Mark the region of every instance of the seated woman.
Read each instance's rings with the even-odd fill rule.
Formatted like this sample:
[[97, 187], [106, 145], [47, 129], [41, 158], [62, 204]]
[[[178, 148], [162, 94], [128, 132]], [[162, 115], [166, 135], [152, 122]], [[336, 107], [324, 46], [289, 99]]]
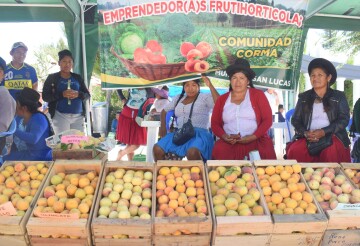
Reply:
[[[175, 97], [173, 101], [168, 104], [161, 113], [161, 124], [159, 133], [162, 138], [155, 144], [153, 149], [155, 161], [165, 159], [165, 155], [171, 153], [181, 157], [186, 156], [188, 160], [195, 160], [210, 159], [211, 153], [213, 146], [213, 138], [208, 129], [209, 127], [209, 115], [219, 94], [213, 86], [208, 78], [202, 75], [202, 78], [207, 86], [210, 88], [211, 94], [206, 94], [200, 93], [200, 79], [183, 82], [183, 89], [181, 94]], [[177, 126], [180, 128], [188, 121], [191, 109], [193, 102], [194, 104], [191, 119], [192, 124], [195, 130], [195, 136], [182, 145], [177, 145], [172, 142], [174, 133], [172, 132], [166, 134], [166, 113], [171, 110], [175, 109], [175, 113], [177, 120]]]
[[[346, 131], [346, 127], [349, 121], [349, 106], [344, 93], [340, 91], [331, 89], [330, 86], [335, 83], [337, 77], [337, 73], [333, 64], [328, 60], [321, 58], [316, 58], [309, 63], [308, 70], [310, 77], [311, 84], [313, 88], [300, 94], [291, 122], [295, 129], [295, 140], [287, 146], [287, 159], [295, 159], [299, 162], [350, 162], [350, 141]], [[330, 145], [322, 150], [317, 154], [310, 155], [308, 148], [308, 143], [317, 143], [321, 138], [327, 139]]]
[[43, 105], [39, 102], [40, 96], [38, 92], [32, 89], [26, 87], [18, 94], [16, 102], [16, 115], [17, 128], [14, 134], [14, 142], [11, 148], [10, 154], [4, 157], [4, 160], [26, 160], [47, 161], [52, 160], [52, 151], [46, 144], [45, 139], [53, 134], [49, 120], [42, 112], [37, 109]]
[[272, 124], [272, 112], [268, 101], [263, 91], [254, 88], [252, 81], [255, 77], [255, 73], [251, 68], [247, 60], [243, 59], [238, 59], [234, 64], [227, 67], [226, 71], [230, 79], [230, 91], [224, 95], [220, 96], [215, 104], [211, 120], [211, 127], [213, 132], [219, 139], [215, 144], [212, 154], [212, 159], [223, 160], [242, 160], [246, 157], [249, 158], [249, 152], [258, 149], [261, 159], [276, 159], [276, 155], [274, 149], [273, 144], [267, 133]]

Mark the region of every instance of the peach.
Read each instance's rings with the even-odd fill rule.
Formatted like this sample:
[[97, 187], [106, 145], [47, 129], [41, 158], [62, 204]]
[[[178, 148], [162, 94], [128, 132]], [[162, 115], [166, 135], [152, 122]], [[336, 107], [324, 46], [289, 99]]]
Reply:
[[25, 170], [25, 165], [24, 164], [20, 162], [21, 163], [17, 163], [14, 165], [14, 169], [16, 172], [20, 172], [24, 170]]
[[334, 178], [334, 184], [337, 185], [341, 185], [346, 181], [346, 177], [343, 175], [340, 174], [338, 175]]
[[340, 194], [337, 198], [338, 202], [343, 203], [349, 203], [349, 196], [346, 194]]
[[199, 50], [195, 48], [196, 49], [193, 49], [189, 50], [187, 54], [186, 55], [187, 60], [194, 59], [202, 59], [203, 57], [203, 53]]
[[26, 211], [29, 207], [30, 206], [29, 202], [24, 199], [19, 199], [16, 204], [16, 208], [21, 211]]
[[332, 187], [331, 186], [331, 191], [337, 195], [339, 195], [343, 193], [343, 189], [340, 187], [336, 185]]
[[226, 214], [227, 209], [225, 205], [221, 204], [218, 204], [214, 206], [214, 212], [216, 216], [225, 216]]
[[283, 171], [281, 171], [280, 176], [282, 180], [288, 180], [290, 177], [292, 175], [285, 170]]
[[273, 175], [275, 172], [275, 167], [273, 166], [267, 166], [265, 169], [265, 173], [269, 175]]
[[228, 210], [236, 210], [238, 206], [238, 202], [236, 198], [233, 198], [231, 197], [226, 199], [224, 204]]
[[207, 58], [211, 53], [212, 52], [212, 48], [210, 44], [204, 41], [199, 42], [196, 46], [196, 49], [200, 51], [201, 51], [201, 52], [203, 56], [203, 58]]
[[291, 194], [291, 198], [295, 200], [295, 201], [299, 201], [302, 200], [302, 193], [298, 191], [296, 191]]
[[196, 196], [197, 193], [195, 188], [193, 187], [189, 187], [185, 190], [187, 191], [185, 192], [188, 197], [192, 196]]
[[59, 213], [60, 213], [64, 210], [65, 206], [65, 203], [61, 201], [55, 201], [53, 205], [54, 212]]
[[[271, 187], [263, 187], [262, 189], [265, 196], [270, 196], [272, 194], [272, 190]], [[280, 192], [281, 194], [281, 189]]]
[[168, 167], [161, 167], [159, 170], [159, 174], [166, 176], [167, 175], [170, 173], [170, 168]]
[[320, 184], [319, 183], [318, 181], [313, 179], [314, 180], [310, 180], [308, 184], [311, 189], [314, 190], [319, 189]]
[[173, 192], [174, 188], [169, 186], [164, 189], [164, 193], [165, 195], [169, 195], [172, 190]]
[[352, 185], [348, 182], [344, 182], [341, 186], [341, 188], [343, 192], [344, 193], [348, 194], [352, 192], [353, 188]]
[[[166, 182], [166, 186], [175, 188], [176, 184], [176, 183], [175, 179], [167, 179]], [[194, 185], [195, 187], [195, 182]], [[190, 181], [189, 179], [188, 181]]]
[[276, 193], [273, 193], [271, 197], [271, 201], [275, 204], [278, 204], [282, 202], [283, 198], [280, 193], [274, 192]]
[[193, 49], [195, 49], [195, 45], [190, 42], [183, 42], [180, 47], [180, 52], [182, 56], [187, 57], [188, 52]]

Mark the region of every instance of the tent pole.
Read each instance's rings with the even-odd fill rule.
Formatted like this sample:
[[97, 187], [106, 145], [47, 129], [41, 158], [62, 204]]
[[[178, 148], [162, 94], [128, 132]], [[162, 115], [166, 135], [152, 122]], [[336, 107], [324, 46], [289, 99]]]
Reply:
[[[78, 3], [80, 7], [81, 23], [81, 29], [82, 51], [83, 71], [83, 75], [86, 86], [89, 87], [90, 84], [88, 80], [87, 71], [86, 49], [85, 32], [84, 9], [84, 5], [82, 1], [83, 0], [77, 0]], [[86, 119], [86, 132], [88, 136], [91, 136], [91, 126], [90, 109], [91, 111], [90, 104], [90, 100], [85, 101]]]

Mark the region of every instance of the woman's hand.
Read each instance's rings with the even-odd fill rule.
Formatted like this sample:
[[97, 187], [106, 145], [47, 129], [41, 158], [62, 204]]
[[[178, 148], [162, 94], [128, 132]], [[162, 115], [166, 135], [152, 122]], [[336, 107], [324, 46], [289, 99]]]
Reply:
[[309, 142], [318, 142], [320, 138], [324, 137], [325, 135], [325, 133], [323, 129], [319, 129], [315, 130], [310, 130], [305, 132], [304, 134], [306, 138]]
[[254, 141], [258, 138], [254, 135], [248, 135], [246, 136], [242, 137], [236, 141], [238, 142], [236, 143], [245, 144], [246, 144]]
[[224, 141], [228, 143], [233, 145], [234, 144], [236, 143], [237, 139], [238, 138], [231, 137], [233, 136], [227, 134], [223, 134], [221, 137]]
[[206, 76], [204, 75], [201, 76], [201, 77], [207, 87], [210, 87], [211, 83], [210, 79]]
[[73, 99], [77, 98], [79, 94], [78, 91], [72, 90], [73, 89], [68, 89], [64, 91], [63, 92], [63, 96], [64, 98]]

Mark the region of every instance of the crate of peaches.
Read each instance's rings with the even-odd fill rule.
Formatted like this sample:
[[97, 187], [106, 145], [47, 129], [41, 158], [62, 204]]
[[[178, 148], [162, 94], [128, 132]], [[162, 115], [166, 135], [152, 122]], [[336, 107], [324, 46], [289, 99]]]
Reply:
[[0, 205], [1, 209], [0, 234], [0, 240], [4, 243], [8, 242], [12, 245], [25, 245], [28, 240], [26, 233], [26, 222], [28, 221], [32, 208], [35, 203], [53, 162], [33, 161], [23, 161], [19, 162], [7, 161], [1, 166], [0, 173]]
[[212, 228], [212, 222], [211, 211], [208, 198], [208, 192], [205, 180], [205, 171], [203, 161], [157, 161], [155, 168], [155, 172], [156, 188], [153, 192], [153, 207], [154, 231], [153, 244], [158, 245], [183, 244], [192, 245], [209, 245], [210, 243]]
[[213, 245], [225, 245], [230, 244], [235, 241], [239, 243], [255, 243], [265, 245], [268, 241], [273, 229], [273, 225], [270, 213], [264, 198], [260, 191], [259, 186], [255, 179], [255, 174], [254, 169], [249, 161], [221, 160], [209, 160], [207, 163], [207, 176], [209, 192], [211, 195], [210, 204], [213, 210], [212, 213], [214, 217]]
[[274, 233], [292, 233], [293, 231], [306, 232], [323, 232], [326, 228], [327, 220], [321, 208], [308, 187], [301, 173], [302, 167], [294, 161], [290, 160], [282, 161], [261, 160], [254, 162], [258, 179], [270, 211], [274, 220]]
[[329, 221], [327, 229], [329, 230], [336, 229], [360, 228], [360, 210], [357, 208], [360, 207], [360, 190], [349, 179], [346, 174], [350, 172], [349, 168], [345, 173], [339, 164], [335, 163], [302, 163], [304, 177], [315, 196], [315, 197], [327, 215]]
[[99, 181], [102, 171], [102, 162], [93, 160], [80, 161], [55, 161], [44, 184], [39, 197], [33, 210], [26, 226], [31, 244], [32, 245], [92, 245], [90, 233], [90, 221], [94, 206], [94, 202], [98, 189]]
[[142, 162], [115, 161], [106, 163], [103, 173], [103, 177], [100, 184], [99, 194], [96, 199], [95, 208], [91, 225], [94, 245], [114, 245], [118, 244], [131, 245], [151, 245], [152, 229], [151, 211], [152, 207], [153, 173], [154, 167], [152, 163]]

